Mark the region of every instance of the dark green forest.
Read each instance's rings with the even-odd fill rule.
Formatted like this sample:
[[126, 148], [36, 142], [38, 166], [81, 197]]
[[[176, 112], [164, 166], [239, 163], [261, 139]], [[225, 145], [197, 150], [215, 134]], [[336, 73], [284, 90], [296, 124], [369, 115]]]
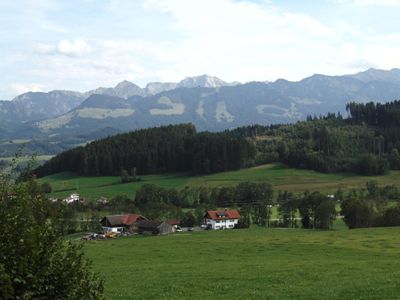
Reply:
[[233, 136], [228, 133], [211, 133], [207, 132], [197, 133], [195, 127], [190, 124], [173, 125], [141, 130], [125, 134], [121, 134], [91, 143], [83, 147], [78, 147], [62, 153], [58, 155], [42, 166], [37, 169], [35, 173], [39, 176], [43, 176], [64, 171], [69, 171], [84, 175], [119, 175], [123, 172], [142, 174], [152, 174], [168, 172], [190, 172], [194, 174], [204, 174], [239, 169], [246, 166], [255, 156], [255, 144], [246, 138]]
[[274, 162], [281, 162], [293, 167], [312, 169], [322, 172], [354, 172], [366, 175], [375, 175], [384, 174], [390, 169], [400, 169], [400, 100], [388, 103], [349, 103], [346, 107], [349, 116], [345, 119], [341, 114], [330, 113], [324, 116], [308, 116], [306, 120], [291, 124], [265, 126], [257, 125], [242, 127], [218, 133], [203, 132], [198, 134], [192, 124], [186, 124], [146, 129], [107, 138], [61, 153], [35, 171], [38, 177], [64, 171], [70, 171], [85, 175], [120, 175], [122, 171], [138, 174], [153, 174], [167, 172], [189, 172], [193, 174], [207, 174]]
[[230, 131], [230, 135], [255, 139], [257, 149], [255, 159], [255, 164], [261, 164], [273, 162], [281, 162], [293, 167], [311, 169], [323, 172], [354, 172], [366, 175], [375, 175], [384, 174], [390, 169], [400, 170], [400, 100], [384, 104], [366, 103], [351, 103], [347, 105], [348, 118], [344, 118], [339, 114], [330, 113], [325, 116], [308, 116], [306, 121], [299, 122], [295, 124], [263, 126], [258, 125], [239, 128]]

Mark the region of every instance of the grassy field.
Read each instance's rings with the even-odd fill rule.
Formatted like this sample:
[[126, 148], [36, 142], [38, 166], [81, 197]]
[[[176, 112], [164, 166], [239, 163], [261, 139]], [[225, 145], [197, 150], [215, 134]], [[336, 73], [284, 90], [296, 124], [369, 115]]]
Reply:
[[124, 194], [133, 197], [137, 189], [146, 183], [153, 183], [163, 187], [174, 188], [183, 188], [186, 186], [212, 186], [210, 187], [234, 185], [244, 181], [266, 181], [271, 183], [275, 190], [287, 190], [295, 192], [301, 192], [305, 190], [318, 190], [322, 192], [333, 192], [340, 187], [344, 189], [357, 188], [364, 187], [366, 182], [370, 180], [376, 180], [379, 185], [392, 185], [400, 186], [400, 171], [391, 171], [388, 175], [382, 176], [360, 176], [353, 174], [326, 174], [308, 170], [289, 168], [281, 164], [270, 164], [252, 168], [203, 176], [188, 176], [184, 174], [149, 175], [145, 176], [141, 176], [142, 182], [120, 184], [120, 177], [114, 176], [94, 177], [76, 176], [70, 173], [61, 173], [39, 179], [42, 182], [49, 182], [53, 188], [53, 192], [52, 196], [60, 197], [64, 197], [68, 195], [73, 191], [77, 191], [83, 196], [93, 199], [101, 196], [110, 197], [120, 194]]
[[140, 236], [105, 241], [89, 242], [85, 244], [86, 255], [93, 261], [94, 267], [106, 281], [106, 299], [400, 299], [400, 228], [375, 228], [351, 230], [343, 229], [339, 222], [336, 230], [326, 231], [317, 231], [297, 229], [268, 229], [256, 228], [229, 231], [182, 233], [165, 236], [144, 237]]

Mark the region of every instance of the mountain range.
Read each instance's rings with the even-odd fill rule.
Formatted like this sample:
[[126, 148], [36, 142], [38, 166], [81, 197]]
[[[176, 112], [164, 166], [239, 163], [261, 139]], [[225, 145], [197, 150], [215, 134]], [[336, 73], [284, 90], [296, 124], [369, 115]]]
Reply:
[[11, 101], [0, 101], [0, 139], [53, 139], [53, 144], [63, 140], [80, 137], [79, 141], [90, 140], [118, 132], [161, 125], [192, 122], [200, 130], [217, 131], [256, 123], [263, 124], [289, 123], [304, 119], [309, 115], [318, 115], [330, 112], [339, 112], [346, 115], [345, 104], [352, 101], [358, 102], [377, 101], [385, 102], [400, 99], [400, 69], [384, 70], [370, 69], [361, 73], [338, 76], [331, 76], [316, 74], [299, 81], [290, 81], [281, 79], [271, 82], [228, 83], [218, 78], [206, 75], [186, 78], [178, 83], [149, 83], [144, 89], [128, 81], [124, 81], [111, 88], [98, 88], [84, 93], [69, 91], [53, 91], [46, 93], [29, 92], [19, 96]]
[[123, 81], [119, 83], [113, 88], [107, 88], [101, 87], [84, 93], [72, 91], [55, 90], [47, 93], [39, 92], [29, 92], [18, 96], [11, 101], [0, 101], [0, 123], [1, 127], [5, 127], [23, 122], [24, 123], [56, 117], [77, 107], [85, 100], [92, 95], [96, 94], [122, 98], [127, 99], [133, 96], [138, 96], [147, 97], [161, 92], [179, 88], [183, 88], [204, 87], [215, 88], [223, 86], [234, 85], [239, 83], [227, 83], [218, 78], [211, 76], [204, 75], [195, 77], [188, 77], [177, 83], [168, 83], [156, 82], [148, 83], [144, 89], [131, 82], [127, 81]]

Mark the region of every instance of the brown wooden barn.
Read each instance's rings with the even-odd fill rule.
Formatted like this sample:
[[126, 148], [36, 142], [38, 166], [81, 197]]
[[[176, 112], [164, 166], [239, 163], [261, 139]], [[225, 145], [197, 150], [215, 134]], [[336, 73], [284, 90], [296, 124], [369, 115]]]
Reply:
[[175, 232], [174, 231], [172, 226], [164, 221], [154, 220], [142, 220], [144, 221], [139, 221], [137, 224], [139, 234], [140, 233], [163, 234], [167, 234]]
[[129, 231], [132, 232], [137, 230], [137, 223], [144, 220], [148, 220], [146, 218], [138, 214], [125, 214], [123, 215], [112, 215], [103, 217], [101, 221], [100, 222], [102, 226], [104, 232], [112, 231], [115, 232]]

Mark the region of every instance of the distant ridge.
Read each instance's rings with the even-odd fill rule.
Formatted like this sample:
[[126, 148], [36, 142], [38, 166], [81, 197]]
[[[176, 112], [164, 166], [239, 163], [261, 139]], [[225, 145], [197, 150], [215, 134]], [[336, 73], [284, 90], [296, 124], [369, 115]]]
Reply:
[[400, 69], [384, 70], [371, 69], [355, 74], [336, 76], [316, 74], [298, 81], [290, 81], [281, 79], [271, 82], [228, 83], [216, 77], [205, 75], [186, 78], [177, 83], [152, 82], [141, 88], [130, 81], [122, 81], [112, 88], [99, 88], [83, 93], [68, 91], [52, 91], [48, 93], [35, 93], [31, 92], [20, 95], [13, 100], [0, 102], [0, 139], [30, 138], [45, 139], [50, 136], [67, 138], [81, 136], [89, 138], [92, 132], [96, 132], [96, 137], [102, 128], [107, 128], [112, 131], [119, 132], [170, 124], [193, 123], [198, 130], [219, 131], [230, 128], [258, 123], [264, 125], [280, 123], [290, 123], [304, 119], [309, 115], [317, 115], [329, 112], [339, 112], [345, 115], [345, 104], [351, 101], [359, 102], [376, 101], [386, 102], [400, 99]]

